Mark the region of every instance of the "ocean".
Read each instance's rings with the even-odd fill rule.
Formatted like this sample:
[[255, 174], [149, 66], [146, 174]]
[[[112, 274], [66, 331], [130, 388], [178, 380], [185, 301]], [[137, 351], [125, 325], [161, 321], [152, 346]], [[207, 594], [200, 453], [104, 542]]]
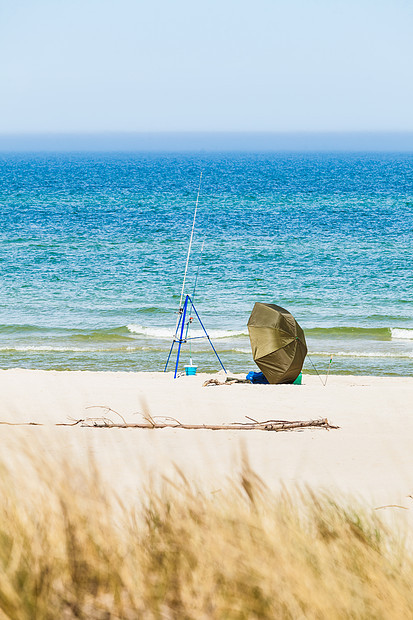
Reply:
[[[175, 327], [200, 172], [203, 177], [186, 287], [225, 367], [231, 372], [244, 373], [257, 369], [252, 359], [246, 324], [255, 301], [274, 303], [289, 309], [305, 331], [309, 352], [303, 372], [341, 374], [411, 376], [413, 359], [413, 154], [379, 153], [23, 153], [0, 153], [0, 368], [120, 371], [163, 371]], [[199, 338], [183, 346], [180, 370], [192, 358], [199, 371], [213, 372], [221, 368], [207, 340]], [[191, 325], [192, 336], [204, 334], [196, 320]]]

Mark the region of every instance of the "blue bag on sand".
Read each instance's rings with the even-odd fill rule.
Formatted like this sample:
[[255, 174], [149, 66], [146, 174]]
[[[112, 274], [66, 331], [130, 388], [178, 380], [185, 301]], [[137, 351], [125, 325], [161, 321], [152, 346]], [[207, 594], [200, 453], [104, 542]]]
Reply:
[[252, 371], [247, 374], [246, 379], [247, 380], [254, 384], [269, 384], [269, 382], [266, 378], [264, 374], [261, 372], [256, 372]]

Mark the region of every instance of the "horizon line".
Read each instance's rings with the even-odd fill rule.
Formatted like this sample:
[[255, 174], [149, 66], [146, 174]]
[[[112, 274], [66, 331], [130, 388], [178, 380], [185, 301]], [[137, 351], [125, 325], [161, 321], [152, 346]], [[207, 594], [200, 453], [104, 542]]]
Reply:
[[14, 132], [0, 133], [0, 152], [80, 151], [131, 152], [171, 152], [198, 151], [221, 152], [226, 151], [255, 152], [270, 151], [274, 152], [291, 151], [358, 151], [413, 152], [413, 131], [376, 131], [370, 130], [336, 131], [187, 131], [136, 131]]

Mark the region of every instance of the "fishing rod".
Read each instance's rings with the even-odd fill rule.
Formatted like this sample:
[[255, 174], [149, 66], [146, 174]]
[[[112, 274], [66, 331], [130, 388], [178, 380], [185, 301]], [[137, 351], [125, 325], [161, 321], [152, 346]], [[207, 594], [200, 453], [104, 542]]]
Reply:
[[[181, 291], [177, 321], [171, 346], [164, 370], [166, 373], [175, 343], [178, 345], [175, 367], [174, 378], [178, 377], [178, 367], [182, 344], [189, 342], [191, 344], [191, 340], [201, 338], [207, 338], [208, 341], [224, 372], [227, 372], [194, 305], [193, 300], [189, 294], [185, 294], [185, 287], [194, 233], [203, 173], [201, 170], [195, 207], [190, 238], [186, 262], [182, 287]], [[191, 323], [195, 319], [191, 316], [192, 310], [198, 320], [205, 335], [200, 336], [190, 337], [188, 334]], [[194, 294], [195, 294], [204, 244], [203, 242], [194, 287]], [[192, 357], [191, 364], [184, 368], [192, 370]], [[189, 312], [188, 322], [186, 324], [186, 316]], [[187, 374], [194, 374], [188, 370]], [[190, 347], [190, 352], [192, 356], [191, 346]]]
[[200, 174], [199, 184], [196, 201], [194, 214], [190, 239], [185, 269], [182, 287], [179, 305], [179, 312], [182, 312], [182, 301], [184, 296], [184, 292], [186, 280], [187, 273], [189, 262], [192, 245], [193, 238], [195, 225], [200, 193], [202, 180], [202, 170]]

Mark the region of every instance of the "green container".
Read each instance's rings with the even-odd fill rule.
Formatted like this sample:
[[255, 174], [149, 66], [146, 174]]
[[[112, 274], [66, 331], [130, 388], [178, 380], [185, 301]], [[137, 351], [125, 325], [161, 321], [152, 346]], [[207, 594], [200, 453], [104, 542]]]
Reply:
[[300, 373], [293, 383], [295, 385], [301, 385], [302, 383], [302, 373]]

